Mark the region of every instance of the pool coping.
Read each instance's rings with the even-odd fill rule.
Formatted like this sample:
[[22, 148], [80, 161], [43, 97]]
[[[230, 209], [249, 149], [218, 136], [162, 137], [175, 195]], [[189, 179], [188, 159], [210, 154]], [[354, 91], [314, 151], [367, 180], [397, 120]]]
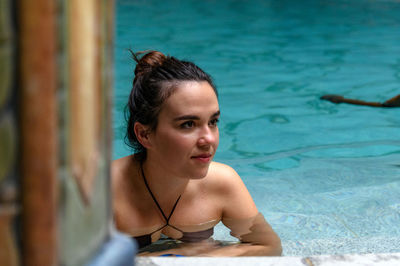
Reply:
[[400, 253], [378, 253], [376, 254], [358, 254], [336, 255], [322, 255], [302, 257], [298, 256], [269, 257], [182, 257], [136, 257], [135, 261], [135, 265], [142, 266], [151, 266], [190, 265], [207, 266], [212, 265], [225, 266], [262, 265], [293, 266], [325, 266], [358, 265], [380, 265], [391, 266], [400, 265]]

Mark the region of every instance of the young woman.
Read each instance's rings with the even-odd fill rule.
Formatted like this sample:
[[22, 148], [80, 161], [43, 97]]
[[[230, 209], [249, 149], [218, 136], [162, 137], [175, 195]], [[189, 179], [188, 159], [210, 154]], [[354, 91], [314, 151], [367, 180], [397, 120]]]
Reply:
[[[279, 238], [257, 209], [248, 191], [237, 173], [229, 166], [212, 161], [219, 143], [218, 121], [220, 112], [216, 89], [210, 77], [193, 63], [179, 60], [156, 51], [151, 51], [144, 54], [132, 54], [137, 63], [132, 89], [127, 107], [127, 140], [135, 150], [135, 154], [114, 161], [112, 167], [113, 206], [115, 223], [119, 230], [128, 234], [136, 239], [142, 252], [149, 245], [157, 241], [162, 235], [179, 240], [184, 244], [166, 253], [190, 255], [222, 255], [226, 256], [245, 255], [280, 255], [282, 250]], [[191, 245], [183, 243], [205, 242], [212, 236], [214, 226], [221, 221], [230, 229], [232, 234], [241, 240], [245, 244], [215, 248], [195, 248], [195, 244]]]
[[355, 99], [349, 99], [339, 95], [325, 95], [320, 98], [321, 99], [330, 101], [334, 103], [345, 103], [357, 105], [371, 106], [374, 107], [400, 107], [400, 95], [398, 95], [382, 103], [378, 102], [368, 102]]

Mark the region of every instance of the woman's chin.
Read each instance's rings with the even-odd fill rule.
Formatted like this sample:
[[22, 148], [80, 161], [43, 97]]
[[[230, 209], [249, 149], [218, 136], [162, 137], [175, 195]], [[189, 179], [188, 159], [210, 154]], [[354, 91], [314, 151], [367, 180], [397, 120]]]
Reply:
[[193, 168], [191, 172], [188, 176], [191, 178], [189, 179], [202, 179], [207, 176], [209, 168], [208, 166], [201, 169], [195, 169], [197, 170], [193, 171], [194, 170]]

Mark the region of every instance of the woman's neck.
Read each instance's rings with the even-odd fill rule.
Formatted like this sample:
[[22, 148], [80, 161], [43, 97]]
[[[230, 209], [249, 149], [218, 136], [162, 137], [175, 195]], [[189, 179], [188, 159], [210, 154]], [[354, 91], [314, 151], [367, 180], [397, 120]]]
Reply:
[[168, 171], [168, 169], [161, 169], [160, 164], [148, 158], [141, 163], [143, 171], [144, 177], [146, 180], [151, 191], [157, 200], [161, 207], [167, 211], [171, 208], [179, 196], [183, 194], [190, 180], [175, 176]]

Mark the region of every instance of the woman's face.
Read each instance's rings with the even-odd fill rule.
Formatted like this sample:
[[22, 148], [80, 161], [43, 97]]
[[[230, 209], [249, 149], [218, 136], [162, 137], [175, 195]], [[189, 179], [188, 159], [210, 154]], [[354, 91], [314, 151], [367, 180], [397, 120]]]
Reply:
[[203, 82], [189, 81], [180, 83], [173, 93], [164, 103], [159, 115], [157, 127], [154, 131], [150, 133], [149, 138], [151, 145], [147, 149], [148, 159], [154, 160], [160, 168], [175, 176], [186, 178], [202, 178], [207, 174], [208, 168], [219, 144], [219, 133], [217, 124], [220, 114], [218, 100], [216, 95], [213, 89], [208, 82]]

